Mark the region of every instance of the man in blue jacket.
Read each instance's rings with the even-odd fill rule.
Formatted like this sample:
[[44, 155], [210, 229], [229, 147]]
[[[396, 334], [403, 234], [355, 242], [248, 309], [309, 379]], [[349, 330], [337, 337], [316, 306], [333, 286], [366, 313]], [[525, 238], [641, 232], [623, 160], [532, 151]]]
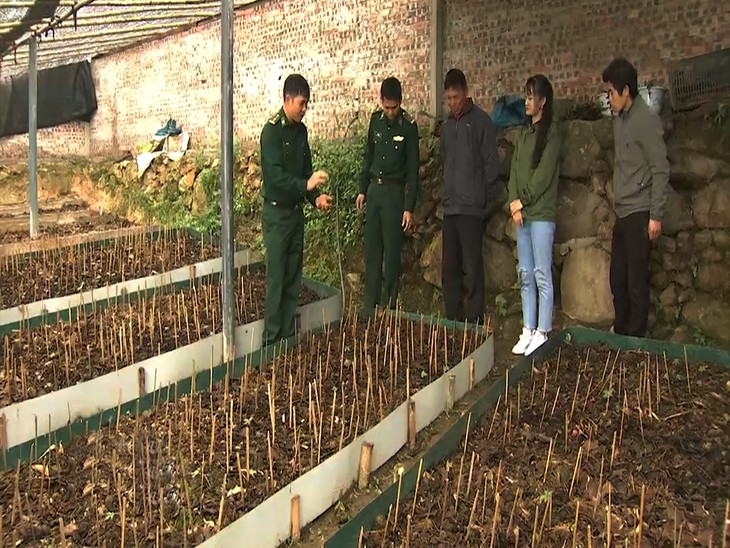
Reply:
[[441, 137], [444, 154], [444, 171], [445, 185], [443, 197], [443, 241], [442, 280], [446, 317], [452, 320], [480, 323], [484, 322], [484, 280], [482, 242], [485, 225], [485, 211], [489, 202], [497, 196], [499, 161], [496, 138], [496, 129], [489, 115], [474, 103], [468, 95], [468, 89], [465, 75], [460, 69], [452, 69], [446, 74], [444, 85], [446, 100], [451, 112], [441, 129]]

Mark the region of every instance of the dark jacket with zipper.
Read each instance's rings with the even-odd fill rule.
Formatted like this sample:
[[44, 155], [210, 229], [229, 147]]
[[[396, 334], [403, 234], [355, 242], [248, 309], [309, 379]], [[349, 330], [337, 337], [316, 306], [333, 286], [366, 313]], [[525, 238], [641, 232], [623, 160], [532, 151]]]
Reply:
[[617, 216], [623, 218], [634, 213], [648, 211], [652, 220], [662, 221], [664, 217], [670, 189], [669, 180], [670, 170], [660, 117], [652, 112], [641, 96], [637, 96], [629, 110], [621, 113], [614, 118], [614, 140], [615, 154], [613, 178], [614, 206]]
[[441, 138], [444, 156], [444, 174], [445, 184], [443, 196], [443, 205], [444, 215], [462, 215], [484, 217], [487, 204], [498, 195], [498, 181], [499, 159], [496, 140], [496, 129], [489, 115], [469, 99], [466, 107], [457, 119], [452, 113], [441, 128]]
[[546, 142], [540, 161], [537, 166], [533, 167], [532, 159], [537, 137], [538, 124], [525, 126], [521, 131], [516, 143], [512, 158], [508, 188], [509, 195], [508, 204], [517, 199], [521, 200], [525, 220], [555, 221], [562, 139], [559, 125], [554, 122], [548, 127]]

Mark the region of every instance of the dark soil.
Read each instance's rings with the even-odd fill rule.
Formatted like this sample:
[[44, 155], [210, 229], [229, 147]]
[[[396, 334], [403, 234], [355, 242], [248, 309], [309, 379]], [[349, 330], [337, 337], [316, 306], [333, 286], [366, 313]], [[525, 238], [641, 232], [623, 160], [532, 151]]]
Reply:
[[[80, 546], [154, 545], [159, 534], [165, 546], [196, 545], [261, 503], [269, 496], [356, 438], [407, 398], [407, 390], [414, 391], [457, 362], [483, 340], [482, 334], [465, 338], [459, 333], [381, 317], [369, 327], [348, 320], [341, 329], [312, 336], [271, 365], [208, 391], [170, 403], [163, 402], [141, 416], [121, 418], [119, 424], [73, 440], [68, 446], [54, 449], [32, 464], [0, 474], [0, 504], [4, 537], [24, 546], [39, 547], [59, 542], [61, 518], [69, 541]], [[395, 334], [387, 342], [387, 332]]]
[[[14, 331], [2, 337], [3, 368], [0, 372], [0, 407], [29, 399], [100, 376], [156, 355], [176, 349], [221, 331], [221, 292], [219, 284], [205, 283], [198, 287], [150, 297], [130, 304], [114, 306], [86, 315], [82, 312], [78, 321], [59, 323]], [[266, 285], [264, 271], [253, 273], [242, 272], [237, 281], [237, 326], [262, 318]], [[307, 288], [302, 288], [300, 303], [305, 304], [319, 300], [318, 294]]]
[[[39, 238], [48, 238], [63, 237], [92, 232], [124, 228], [134, 226], [134, 223], [122, 218], [110, 215], [105, 215], [96, 217], [89, 221], [76, 221], [72, 223], [47, 225], [45, 226], [41, 225], [39, 229]], [[29, 230], [17, 231], [0, 231], [0, 245], [21, 242], [30, 240]], [[70, 210], [75, 211], [81, 209], [77, 207], [70, 207]], [[42, 213], [45, 211], [41, 208], [38, 213]], [[69, 205], [63, 210], [68, 211]]]
[[667, 548], [678, 546], [721, 546], [730, 492], [730, 460], [728, 456], [730, 405], [730, 374], [716, 365], [667, 363], [660, 357], [638, 352], [621, 352], [565, 346], [560, 355], [545, 363], [509, 394], [507, 407], [503, 396], [496, 411], [484, 418], [468, 438], [467, 443], [434, 470], [422, 474], [414, 512], [412, 494], [401, 499], [396, 527], [394, 510], [363, 537], [363, 546], [544, 546], [548, 547], [605, 546], [610, 524], [611, 546], [637, 546], [641, 525], [641, 546]]
[[177, 232], [164, 233], [156, 239], [147, 233], [131, 235], [108, 242], [85, 243], [25, 254], [0, 257], [0, 293], [4, 309], [45, 299], [73, 294], [140, 277], [163, 272], [219, 256], [219, 247], [208, 242], [204, 243], [185, 233]]

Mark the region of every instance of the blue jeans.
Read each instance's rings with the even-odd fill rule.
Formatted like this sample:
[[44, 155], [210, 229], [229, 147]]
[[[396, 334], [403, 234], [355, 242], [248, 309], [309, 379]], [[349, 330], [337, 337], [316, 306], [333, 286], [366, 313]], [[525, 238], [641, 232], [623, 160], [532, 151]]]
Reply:
[[549, 221], [535, 221], [525, 220], [522, 227], [517, 226], [517, 244], [521, 289], [523, 320], [524, 327], [528, 329], [537, 329], [544, 333], [552, 331], [552, 319], [554, 295], [552, 275], [552, 257], [555, 222]]

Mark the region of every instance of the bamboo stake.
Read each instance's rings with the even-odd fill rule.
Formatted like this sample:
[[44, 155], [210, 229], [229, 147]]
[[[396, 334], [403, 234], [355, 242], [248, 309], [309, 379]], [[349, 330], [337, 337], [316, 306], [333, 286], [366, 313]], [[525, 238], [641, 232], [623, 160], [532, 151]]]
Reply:
[[299, 541], [301, 532], [300, 519], [300, 495], [294, 495], [291, 499], [291, 536], [294, 541]]
[[640, 506], [639, 520], [638, 535], [638, 543], [637, 548], [641, 548], [642, 543], [643, 531], [644, 502], [645, 500], [645, 486], [646, 485], [642, 484]]
[[580, 498], [576, 502], [576, 509], [574, 522], [573, 527], [573, 531], [571, 548], [576, 548], [577, 532], [579, 515], [580, 507]]
[[373, 443], [365, 441], [361, 447], [359, 471], [358, 484], [358, 489], [364, 489], [368, 485], [371, 468], [371, 459], [373, 447]]
[[415, 402], [411, 398], [408, 403], [408, 438], [409, 448], [411, 451], [415, 450], [416, 444], [416, 413]]
[[421, 458], [419, 462], [419, 466], [418, 470], [416, 483], [414, 493], [413, 501], [413, 505], [411, 514], [415, 515], [415, 510], [418, 498], [418, 492], [423, 464], [423, 459]]

